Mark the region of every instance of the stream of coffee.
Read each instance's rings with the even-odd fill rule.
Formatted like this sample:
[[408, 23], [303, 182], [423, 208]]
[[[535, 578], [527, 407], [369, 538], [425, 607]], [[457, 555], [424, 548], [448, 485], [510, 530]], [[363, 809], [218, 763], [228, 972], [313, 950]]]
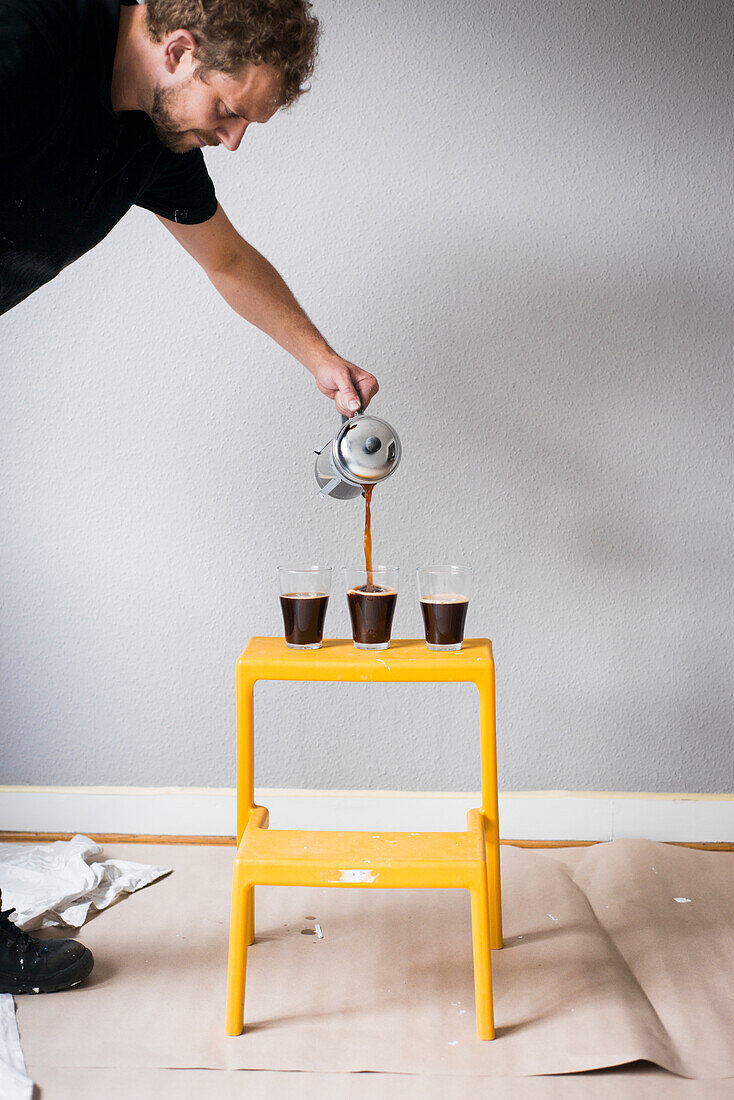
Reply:
[[365, 488], [365, 516], [364, 539], [365, 566], [367, 573], [367, 585], [372, 586], [374, 581], [373, 574], [372, 545], [371, 520], [371, 501], [374, 485], [370, 485]]
[[396, 587], [389, 587], [386, 583], [387, 578], [396, 574], [394, 570], [378, 572], [379, 581], [375, 583], [375, 570], [373, 566], [373, 554], [371, 524], [371, 500], [374, 486], [370, 485], [364, 489], [365, 503], [364, 549], [365, 557], [365, 582], [349, 589], [347, 595], [354, 644], [359, 649], [387, 649], [390, 643], [393, 616], [398, 593]]

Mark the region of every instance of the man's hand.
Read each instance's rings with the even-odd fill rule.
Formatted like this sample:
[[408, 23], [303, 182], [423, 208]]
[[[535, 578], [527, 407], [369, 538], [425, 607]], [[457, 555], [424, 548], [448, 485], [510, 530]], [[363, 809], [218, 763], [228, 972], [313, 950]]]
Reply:
[[343, 359], [337, 357], [331, 362], [312, 370], [316, 384], [323, 394], [334, 401], [337, 410], [341, 415], [350, 416], [361, 409], [365, 410], [373, 396], [378, 392], [379, 387], [376, 378], [370, 373]]

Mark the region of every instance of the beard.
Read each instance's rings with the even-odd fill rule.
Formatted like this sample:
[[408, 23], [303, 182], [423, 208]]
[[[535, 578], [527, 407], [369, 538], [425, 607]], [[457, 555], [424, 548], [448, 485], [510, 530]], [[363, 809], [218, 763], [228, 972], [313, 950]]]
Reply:
[[188, 139], [190, 135], [194, 135], [194, 131], [180, 128], [179, 120], [176, 116], [175, 109], [181, 98], [181, 94], [194, 77], [190, 77], [185, 83], [174, 88], [164, 88], [158, 85], [154, 88], [152, 103], [148, 113], [155, 130], [158, 140], [168, 149], [177, 153], [186, 153], [194, 147]]

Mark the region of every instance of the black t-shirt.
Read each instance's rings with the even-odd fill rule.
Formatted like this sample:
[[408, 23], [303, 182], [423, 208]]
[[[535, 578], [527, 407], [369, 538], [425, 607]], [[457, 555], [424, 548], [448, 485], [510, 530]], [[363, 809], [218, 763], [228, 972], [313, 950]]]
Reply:
[[121, 0], [0, 0], [0, 314], [11, 308], [104, 238], [134, 204], [171, 220], [193, 225], [210, 219], [218, 208], [214, 188], [199, 149], [181, 155], [167, 150], [157, 138], [148, 115], [138, 110], [114, 115], [111, 103], [111, 80]]

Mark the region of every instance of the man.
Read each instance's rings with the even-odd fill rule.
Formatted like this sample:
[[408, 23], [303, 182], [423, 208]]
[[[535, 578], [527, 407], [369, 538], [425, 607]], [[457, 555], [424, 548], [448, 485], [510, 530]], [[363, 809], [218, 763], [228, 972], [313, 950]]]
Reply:
[[[304, 91], [316, 57], [318, 26], [307, 0], [154, 0], [138, 5], [127, 0], [0, 0], [0, 314], [6, 312], [99, 242], [134, 204], [152, 211], [200, 266], [233, 310], [273, 338], [312, 374], [318, 388], [345, 416], [367, 406], [379, 387], [375, 377], [339, 356], [310, 321], [274, 268], [236, 232], [218, 202], [200, 150], [205, 145], [237, 150], [249, 126], [268, 122], [279, 109], [292, 104]], [[0, 992], [52, 991], [80, 983], [93, 968], [92, 952], [72, 940], [39, 941], [18, 929], [8, 915], [0, 914]]]

